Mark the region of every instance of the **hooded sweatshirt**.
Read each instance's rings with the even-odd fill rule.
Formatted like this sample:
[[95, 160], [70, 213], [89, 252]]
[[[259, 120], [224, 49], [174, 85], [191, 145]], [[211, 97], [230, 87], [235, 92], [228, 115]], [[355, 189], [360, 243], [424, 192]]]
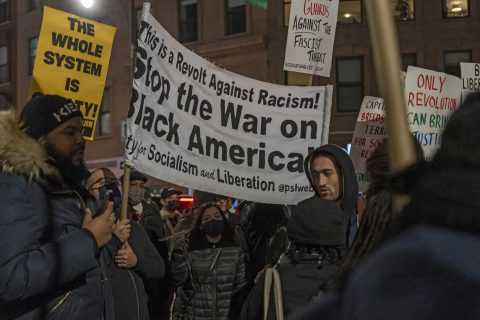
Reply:
[[346, 237], [348, 245], [351, 244], [356, 234], [357, 229], [356, 208], [359, 189], [352, 161], [347, 153], [340, 147], [336, 145], [330, 144], [314, 149], [306, 158], [304, 164], [305, 172], [310, 183], [314, 190], [316, 196], [320, 196], [313, 180], [311, 170], [311, 160], [320, 154], [327, 154], [333, 157], [336, 161], [337, 166], [340, 168], [341, 181], [342, 191], [341, 198], [339, 202], [339, 205], [349, 219], [349, 226]]

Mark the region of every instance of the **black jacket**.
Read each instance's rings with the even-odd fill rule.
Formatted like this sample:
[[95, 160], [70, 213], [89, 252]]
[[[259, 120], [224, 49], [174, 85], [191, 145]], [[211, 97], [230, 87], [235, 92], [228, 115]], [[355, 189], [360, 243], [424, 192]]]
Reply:
[[171, 272], [172, 280], [177, 288], [177, 295], [174, 307], [174, 317], [186, 313], [196, 320], [211, 319], [221, 320], [230, 319], [229, 315], [232, 301], [232, 296], [246, 285], [245, 278], [245, 271], [244, 256], [240, 248], [231, 243], [220, 243], [216, 246], [208, 245], [205, 240], [200, 246], [198, 237], [196, 243], [190, 239], [190, 245], [184, 240], [179, 241], [173, 248], [171, 263]]
[[131, 233], [128, 242], [137, 257], [137, 265], [131, 269], [120, 268], [115, 264], [114, 259], [119, 247], [120, 243], [109, 246], [111, 257], [109, 267], [109, 272], [113, 290], [115, 313], [116, 320], [132, 320], [136, 319], [141, 320], [149, 319], [147, 307], [147, 303], [148, 299], [145, 290], [143, 281], [151, 279], [160, 279], [164, 276], [165, 270], [165, 265], [163, 260], [158, 254], [155, 248], [140, 225], [134, 221], [131, 221]]
[[[102, 271], [97, 258], [98, 250], [95, 239], [91, 233], [81, 228], [84, 211], [81, 198], [73, 192], [62, 187], [57, 170], [47, 163], [44, 150], [38, 142], [28, 137], [19, 127], [17, 117], [9, 111], [0, 113], [0, 197], [2, 204], [0, 219], [0, 313], [2, 319], [40, 319], [50, 312], [51, 319], [101, 319], [105, 302], [111, 300], [102, 286]], [[108, 311], [105, 319], [112, 319], [112, 314]], [[113, 310], [106, 306], [105, 310]]]
[[[294, 262], [286, 256], [283, 256], [277, 268], [280, 276], [282, 291], [283, 311], [285, 316], [291, 314], [293, 310], [312, 301], [313, 298], [319, 291], [320, 286], [331, 276], [336, 272], [341, 259], [341, 252], [336, 249], [323, 249], [320, 251], [305, 253]], [[262, 273], [247, 299], [242, 310], [241, 320], [263, 320], [264, 300], [264, 291], [265, 275]], [[277, 319], [275, 315], [273, 285], [270, 296], [268, 319], [273, 320]]]

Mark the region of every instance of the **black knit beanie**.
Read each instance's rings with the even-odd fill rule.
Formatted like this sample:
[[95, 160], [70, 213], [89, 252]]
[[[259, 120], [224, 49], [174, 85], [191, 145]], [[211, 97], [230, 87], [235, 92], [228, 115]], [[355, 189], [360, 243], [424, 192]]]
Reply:
[[341, 246], [346, 244], [346, 230], [348, 226], [348, 218], [335, 201], [325, 200], [316, 195], [301, 202], [295, 207], [287, 225], [287, 229], [288, 235], [295, 243], [299, 244], [321, 246]]
[[32, 98], [24, 107], [20, 115], [28, 135], [36, 139], [46, 135], [67, 121], [75, 117], [82, 117], [82, 114], [79, 108], [69, 99], [56, 95], [40, 95]]

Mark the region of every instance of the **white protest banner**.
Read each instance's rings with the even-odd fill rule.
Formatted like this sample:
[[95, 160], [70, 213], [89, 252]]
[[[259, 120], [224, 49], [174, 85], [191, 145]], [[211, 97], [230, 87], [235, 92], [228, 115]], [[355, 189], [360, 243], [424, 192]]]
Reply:
[[291, 4], [286, 50], [285, 55], [284, 70], [311, 74], [328, 77], [330, 76], [332, 56], [337, 20], [338, 6], [338, 0], [294, 0]]
[[220, 68], [193, 53], [176, 41], [149, 13], [144, 11], [138, 41], [137, 58], [133, 84], [131, 105], [128, 113], [126, 145], [126, 162], [142, 172], [166, 181], [198, 190], [266, 203], [295, 204], [311, 195], [313, 191], [308, 182], [303, 169], [304, 160], [310, 149], [327, 143], [332, 93], [332, 87], [295, 87], [269, 84], [238, 75]]
[[471, 93], [476, 91], [480, 91], [480, 64], [476, 63], [466, 63], [460, 62], [461, 69], [462, 85], [462, 103], [464, 102], [467, 96]]
[[373, 152], [387, 135], [387, 130], [385, 120], [384, 102], [382, 98], [369, 96], [365, 96], [362, 103], [357, 120], [351, 144], [352, 145], [350, 154], [355, 170], [360, 191], [364, 193], [367, 189], [370, 181], [367, 175], [366, 162]]
[[413, 134], [422, 146], [426, 160], [430, 159], [441, 144], [441, 135], [452, 112], [456, 110], [460, 105], [461, 97], [461, 80], [457, 77], [443, 73], [416, 67], [409, 66], [407, 72], [405, 90], [407, 105], [407, 119]]

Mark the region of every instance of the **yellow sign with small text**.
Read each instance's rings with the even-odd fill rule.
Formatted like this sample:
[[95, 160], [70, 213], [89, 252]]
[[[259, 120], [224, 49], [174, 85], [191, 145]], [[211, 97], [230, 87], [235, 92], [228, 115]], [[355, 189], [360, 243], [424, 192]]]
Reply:
[[83, 135], [85, 139], [93, 140], [97, 120], [99, 116], [112, 46], [116, 28], [45, 6], [37, 50], [29, 96], [32, 97], [35, 93], [55, 94], [72, 99], [82, 112], [84, 117], [83, 126]]

